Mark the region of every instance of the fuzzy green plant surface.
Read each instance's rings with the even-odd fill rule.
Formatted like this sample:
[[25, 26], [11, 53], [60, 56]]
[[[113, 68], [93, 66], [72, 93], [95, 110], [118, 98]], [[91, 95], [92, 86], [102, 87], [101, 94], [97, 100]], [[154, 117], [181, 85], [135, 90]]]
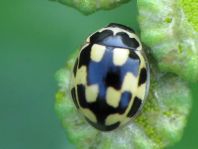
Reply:
[[163, 148], [176, 142], [180, 139], [187, 120], [187, 117], [190, 111], [191, 107], [191, 96], [190, 91], [186, 83], [176, 76], [172, 74], [159, 72], [156, 68], [155, 63], [152, 62], [152, 72], [151, 87], [149, 96], [141, 112], [137, 117], [121, 128], [110, 132], [102, 132], [97, 130], [88, 124], [84, 118], [78, 112], [74, 104], [69, 92], [69, 80], [74, 58], [72, 58], [67, 64], [65, 68], [61, 69], [56, 75], [58, 80], [59, 85], [59, 89], [56, 95], [55, 109], [60, 119], [70, 141], [79, 149], [147, 149], [158, 149]]
[[65, 5], [76, 8], [78, 10], [83, 13], [87, 15], [95, 12], [95, 11], [103, 9], [103, 10], [107, 10], [112, 9], [119, 6], [124, 3], [131, 1], [129, 0], [49, 0], [52, 1], [56, 1]]
[[141, 38], [144, 43], [151, 48], [152, 53], [158, 62], [158, 65], [161, 71], [168, 72], [172, 72], [180, 76], [184, 79], [193, 82], [198, 81], [198, 0], [137, 0], [138, 7], [139, 11], [139, 22], [141, 30]]
[[[173, 144], [181, 139], [183, 131], [187, 122], [187, 119], [191, 109], [191, 101], [192, 99], [190, 90], [187, 81], [198, 81], [197, 31], [197, 8], [197, 0], [178, 0], [174, 1], [170, 0], [137, 0], [139, 12], [139, 20], [140, 24], [142, 41], [149, 47], [144, 49], [147, 54], [151, 68], [151, 82], [149, 95], [142, 110], [139, 115], [124, 126], [113, 131], [107, 132], [102, 132], [97, 130], [87, 123], [81, 114], [77, 110], [70, 95], [69, 86], [70, 75], [75, 58], [75, 54], [68, 61], [65, 67], [58, 71], [56, 77], [58, 81], [59, 89], [56, 94], [55, 109], [58, 116], [70, 141], [79, 149], [161, 149]], [[85, 6], [83, 5], [76, 5], [75, 7], [86, 14], [98, 10], [90, 5]], [[88, 4], [89, 0], [84, 3]], [[189, 4], [189, 2], [194, 4]]]

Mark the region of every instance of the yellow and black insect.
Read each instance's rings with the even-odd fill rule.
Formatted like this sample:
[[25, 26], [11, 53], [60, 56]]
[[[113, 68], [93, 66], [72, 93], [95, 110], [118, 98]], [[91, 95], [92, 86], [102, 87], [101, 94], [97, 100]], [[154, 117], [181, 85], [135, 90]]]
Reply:
[[74, 102], [77, 108], [91, 125], [97, 129], [103, 131], [108, 131], [113, 130], [126, 123], [140, 111], [144, 103], [149, 90], [150, 74], [149, 66], [144, 53], [141, 42], [132, 29], [123, 25], [112, 23], [106, 27], [99, 30], [87, 38], [86, 42], [81, 49], [76, 59], [72, 73], [71, 94]]

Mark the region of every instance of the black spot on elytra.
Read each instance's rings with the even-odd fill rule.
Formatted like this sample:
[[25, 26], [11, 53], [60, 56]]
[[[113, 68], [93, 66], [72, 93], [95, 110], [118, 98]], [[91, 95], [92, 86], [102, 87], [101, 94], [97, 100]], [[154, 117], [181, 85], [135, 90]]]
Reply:
[[77, 85], [77, 92], [79, 103], [81, 107], [87, 108], [89, 105], [86, 100], [85, 91], [85, 87], [82, 85]]
[[142, 100], [137, 97], [135, 97], [134, 100], [133, 104], [128, 114], [127, 113], [127, 117], [131, 117], [130, 118], [134, 116], [138, 111], [139, 110], [142, 103]]
[[93, 44], [89, 44], [88, 46], [83, 49], [82, 49], [80, 54], [78, 68], [82, 68], [80, 67], [82, 66], [85, 65], [83, 66], [88, 66], [90, 62], [90, 57], [92, 56], [90, 56], [92, 45]]
[[76, 76], [77, 71], [78, 59], [79, 58], [77, 58], [74, 65], [73, 72], [74, 76]]
[[87, 118], [85, 119], [94, 127], [102, 131], [110, 131], [115, 129], [119, 127], [120, 123], [121, 122], [117, 122], [111, 125], [109, 125], [104, 127], [104, 126], [97, 123], [97, 124], [91, 121]]
[[139, 60], [140, 61], [139, 57], [134, 51], [130, 51], [129, 56], [131, 58], [135, 60]]
[[120, 113], [118, 114], [123, 114], [127, 107], [126, 105], [130, 100], [129, 98], [132, 96], [128, 95], [126, 94], [128, 93], [124, 93], [122, 99], [122, 103], [120, 103], [118, 108], [115, 108], [111, 106], [106, 103], [106, 97], [104, 96], [101, 97], [98, 95], [96, 102], [92, 103], [88, 103], [86, 100], [85, 91], [85, 87], [82, 85], [77, 85], [77, 91], [78, 95], [79, 103], [82, 108], [87, 108], [92, 111], [95, 115], [97, 119], [97, 124], [95, 124], [92, 126], [101, 130], [112, 130], [114, 128], [119, 126], [118, 124], [114, 125], [111, 127], [105, 125], [105, 121], [107, 117], [111, 114]]
[[109, 114], [116, 113], [117, 111], [117, 109], [110, 106], [106, 103], [106, 101], [105, 97], [99, 97], [98, 95], [96, 102], [92, 103], [88, 103], [86, 100], [85, 91], [85, 87], [82, 85], [77, 85], [77, 91], [79, 99], [79, 103], [81, 106], [81, 107], [90, 109], [93, 113], [94, 112], [99, 122], [104, 124], [106, 118]]
[[147, 79], [147, 72], [146, 68], [142, 68], [140, 72], [140, 75], [138, 85], [139, 86], [145, 83]]
[[105, 77], [106, 86], [110, 86], [115, 88], [116, 89], [120, 89], [122, 84], [121, 85], [120, 73], [118, 68], [118, 71], [114, 71], [114, 72], [111, 71], [107, 72], [106, 79]]
[[111, 23], [106, 27], [116, 27], [120, 28], [124, 30], [126, 30], [130, 32], [135, 33], [133, 29], [127, 26], [121, 24], [115, 23]]
[[77, 102], [76, 93], [76, 92], [75, 88], [72, 88], [71, 91], [71, 95], [75, 105], [76, 105], [77, 108], [79, 108], [79, 106]]
[[120, 66], [115, 66], [113, 62], [113, 47], [106, 47], [106, 48], [105, 52], [101, 61], [99, 62], [90, 61], [87, 72], [88, 72], [88, 85], [97, 84], [100, 86], [100, 96], [104, 96], [106, 91], [106, 87], [112, 86], [113, 87], [116, 89], [120, 89], [125, 76], [128, 72], [130, 72], [135, 76], [137, 76], [139, 71], [139, 65], [140, 61], [138, 57], [135, 57], [138, 59], [136, 59], [129, 57], [124, 65]]
[[107, 47], [104, 54], [102, 59], [100, 62], [96, 62], [92, 61], [89, 63], [88, 72], [88, 83], [89, 85], [94, 84], [99, 84], [100, 96], [105, 96], [106, 94], [106, 88], [110, 86], [115, 87], [113, 88], [119, 89], [121, 88], [122, 82], [124, 78], [124, 76], [127, 70], [130, 71], [131, 69], [132, 68], [128, 68], [124, 71], [123, 69], [122, 71], [122, 67], [115, 66], [113, 63], [113, 49], [115, 49], [111, 47]]

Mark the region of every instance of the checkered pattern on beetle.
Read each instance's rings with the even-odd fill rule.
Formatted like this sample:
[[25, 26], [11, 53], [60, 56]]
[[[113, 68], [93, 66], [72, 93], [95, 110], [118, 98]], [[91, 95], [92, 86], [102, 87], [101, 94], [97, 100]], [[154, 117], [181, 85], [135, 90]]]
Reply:
[[140, 41], [132, 29], [123, 25], [113, 23], [99, 30], [87, 38], [86, 42], [80, 51], [76, 59], [73, 69], [71, 84], [71, 94], [74, 102], [77, 108], [91, 125], [97, 129], [103, 131], [108, 131], [116, 129], [126, 123], [137, 114], [140, 112], [149, 90], [150, 74], [149, 66]]

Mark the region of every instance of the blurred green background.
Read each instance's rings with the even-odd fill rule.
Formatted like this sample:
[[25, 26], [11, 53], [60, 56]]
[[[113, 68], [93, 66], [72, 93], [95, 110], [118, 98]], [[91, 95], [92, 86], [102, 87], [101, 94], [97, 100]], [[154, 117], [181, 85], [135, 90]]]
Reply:
[[[138, 26], [136, 18], [137, 14], [137, 10], [134, 2], [129, 3], [111, 11], [101, 11], [87, 17], [75, 10], [56, 3], [50, 2], [46, 0], [0, 0], [0, 149], [71, 149], [75, 147], [69, 144], [63, 130], [60, 125], [59, 121], [54, 112], [54, 97], [57, 87], [54, 75], [59, 68], [63, 67], [70, 53], [81, 45], [87, 35], [111, 22], [118, 22], [127, 25], [132, 26], [135, 30], [139, 32]], [[197, 139], [198, 133], [198, 104], [197, 97], [198, 85], [194, 84], [190, 86], [192, 87], [194, 97], [192, 110], [187, 127], [185, 130], [183, 139], [177, 144], [169, 148], [172, 149], [185, 149], [187, 148], [194, 149], [198, 148], [198, 143]]]

